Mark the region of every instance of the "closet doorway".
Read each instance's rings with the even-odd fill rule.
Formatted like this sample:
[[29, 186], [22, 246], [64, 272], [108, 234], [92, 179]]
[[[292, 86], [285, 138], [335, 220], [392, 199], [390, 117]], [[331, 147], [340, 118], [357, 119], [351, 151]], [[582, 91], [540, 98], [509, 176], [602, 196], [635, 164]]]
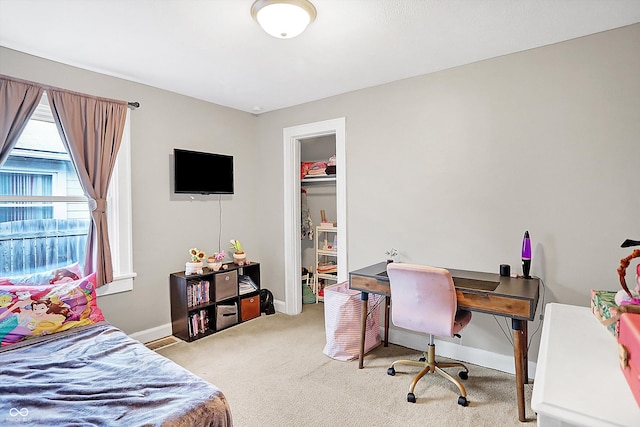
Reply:
[[[321, 136], [300, 140], [301, 165], [303, 165], [304, 174], [301, 172], [301, 252], [301, 263], [303, 271], [303, 282], [305, 271], [310, 272], [310, 285], [315, 282], [315, 286], [303, 287], [303, 308], [305, 303], [314, 303], [318, 300], [323, 301], [324, 287], [337, 283], [337, 258], [333, 252], [333, 248], [338, 246], [334, 239], [338, 235], [328, 223], [335, 225], [337, 220], [336, 179], [334, 162], [336, 155], [335, 134]], [[325, 229], [329, 226], [332, 231], [318, 231], [319, 225]], [[329, 252], [316, 252], [316, 246]]]
[[291, 315], [299, 314], [302, 310], [302, 284], [301, 279], [302, 265], [301, 177], [300, 172], [301, 162], [302, 144], [309, 143], [335, 137], [335, 156], [336, 170], [335, 193], [335, 217], [326, 219], [337, 222], [338, 260], [338, 271], [337, 276], [338, 282], [346, 280], [348, 275], [347, 254], [347, 240], [346, 203], [345, 118], [336, 119], [296, 126], [284, 129], [284, 211], [285, 251], [284, 255], [285, 265], [285, 313]]

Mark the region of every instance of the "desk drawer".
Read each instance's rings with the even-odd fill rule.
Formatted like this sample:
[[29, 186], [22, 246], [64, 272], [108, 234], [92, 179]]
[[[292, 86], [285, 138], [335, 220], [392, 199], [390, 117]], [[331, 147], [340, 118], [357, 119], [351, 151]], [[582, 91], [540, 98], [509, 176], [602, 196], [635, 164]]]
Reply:
[[486, 293], [478, 293], [464, 292], [456, 290], [458, 301], [458, 307], [473, 310], [485, 311], [492, 314], [504, 314], [504, 316], [524, 319], [533, 320], [533, 314], [531, 308], [531, 301]]
[[377, 280], [374, 278], [359, 276], [352, 275], [350, 278], [350, 289], [358, 290], [380, 294], [388, 296], [390, 292], [390, 288], [389, 281]]

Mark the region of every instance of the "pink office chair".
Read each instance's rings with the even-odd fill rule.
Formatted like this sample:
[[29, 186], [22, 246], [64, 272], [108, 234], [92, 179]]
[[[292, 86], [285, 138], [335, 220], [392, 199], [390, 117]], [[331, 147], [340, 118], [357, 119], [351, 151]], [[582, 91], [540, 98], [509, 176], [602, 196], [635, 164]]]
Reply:
[[454, 284], [450, 273], [446, 269], [401, 263], [388, 263], [387, 272], [390, 282], [392, 321], [394, 325], [409, 330], [429, 334], [428, 349], [418, 361], [410, 360], [396, 360], [386, 372], [392, 376], [396, 374], [395, 367], [398, 364], [417, 366], [424, 368], [413, 378], [407, 397], [408, 402], [416, 403], [414, 392], [416, 384], [425, 374], [435, 372], [454, 383], [460, 391], [458, 405], [467, 406], [466, 390], [459, 380], [446, 372], [441, 368], [458, 367], [465, 369], [458, 374], [460, 378], [466, 380], [468, 376], [468, 369], [463, 363], [439, 363], [435, 361], [435, 351], [434, 336], [452, 337], [460, 332], [471, 320], [471, 312], [464, 310], [457, 310], [457, 299]]

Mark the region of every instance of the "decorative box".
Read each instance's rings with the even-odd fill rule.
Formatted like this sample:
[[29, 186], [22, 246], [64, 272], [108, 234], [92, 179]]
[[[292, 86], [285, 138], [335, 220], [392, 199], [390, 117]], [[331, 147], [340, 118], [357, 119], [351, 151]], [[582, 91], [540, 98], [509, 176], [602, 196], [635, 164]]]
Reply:
[[226, 328], [234, 325], [238, 323], [238, 310], [236, 302], [231, 304], [220, 304], [216, 305], [216, 332]]
[[254, 296], [240, 298], [240, 317], [243, 322], [260, 316], [260, 298], [259, 294]]
[[600, 322], [612, 333], [614, 337], [617, 336], [617, 313], [618, 315], [617, 307], [618, 307], [614, 300], [617, 291], [595, 290], [591, 290], [591, 308], [593, 313]]
[[640, 407], [640, 314], [628, 313], [622, 313], [619, 320], [619, 330], [618, 336], [620, 363], [623, 373], [639, 407]]
[[238, 295], [238, 275], [237, 270], [233, 270], [225, 273], [217, 273], [214, 278], [215, 294], [215, 301], [219, 302], [229, 298], [234, 297]]

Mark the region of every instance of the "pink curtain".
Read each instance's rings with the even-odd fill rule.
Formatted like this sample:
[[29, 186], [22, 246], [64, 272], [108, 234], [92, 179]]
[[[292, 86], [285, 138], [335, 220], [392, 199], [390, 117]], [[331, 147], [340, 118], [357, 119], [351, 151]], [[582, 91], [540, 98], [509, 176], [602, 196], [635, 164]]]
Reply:
[[0, 165], [4, 164], [13, 148], [17, 142], [30, 117], [35, 110], [42, 96], [43, 88], [24, 81], [13, 79], [6, 76], [0, 76]]
[[126, 102], [93, 97], [61, 90], [47, 89], [47, 93], [54, 118], [61, 137], [70, 154], [83, 189], [88, 198], [92, 216], [88, 235], [85, 262], [85, 274], [96, 272], [97, 287], [113, 281], [112, 257], [109, 243], [106, 213], [106, 198], [109, 184], [122, 138], [126, 118], [127, 106]]

